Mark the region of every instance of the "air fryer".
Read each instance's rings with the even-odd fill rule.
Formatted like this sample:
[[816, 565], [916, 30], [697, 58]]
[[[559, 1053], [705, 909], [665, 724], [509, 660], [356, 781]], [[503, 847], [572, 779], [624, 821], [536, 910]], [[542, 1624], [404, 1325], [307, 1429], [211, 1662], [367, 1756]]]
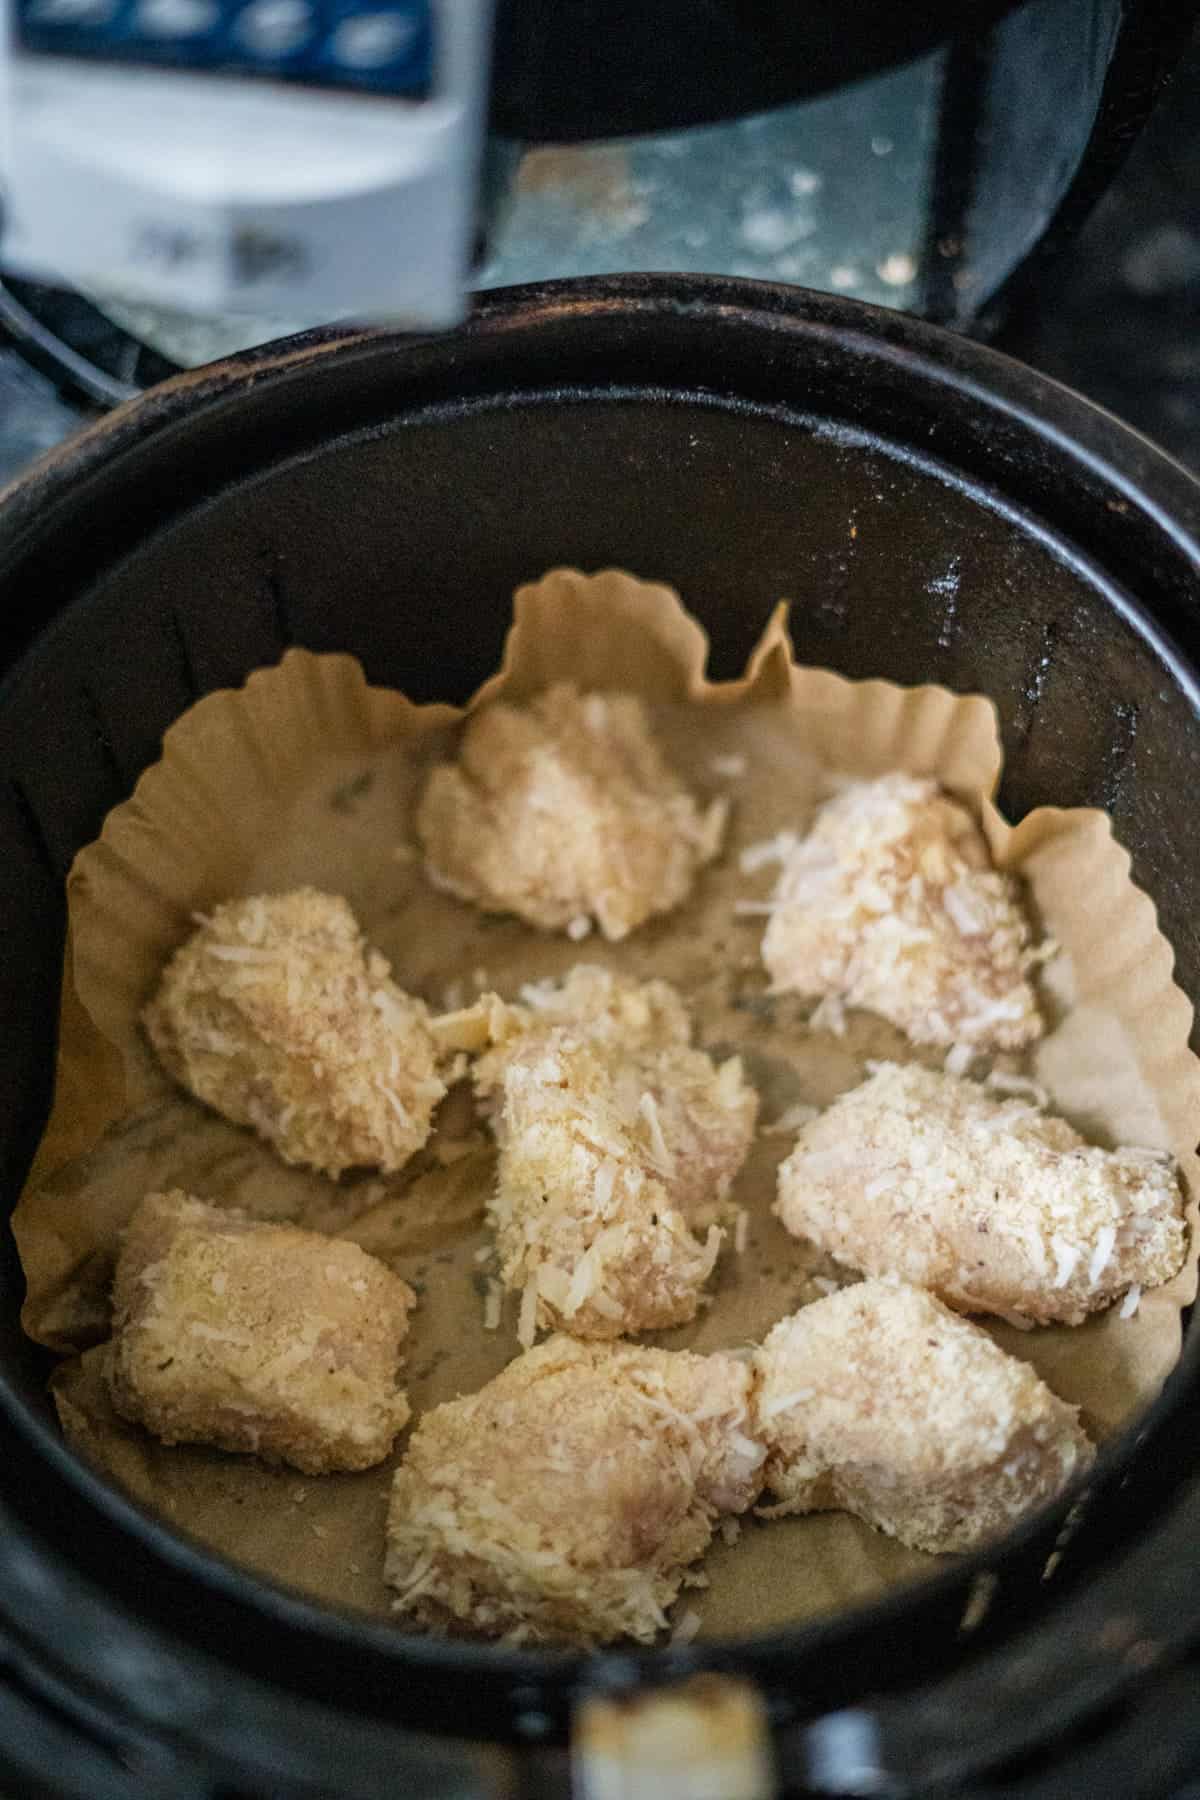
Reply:
[[[986, 692], [998, 705], [1007, 757], [1001, 804], [1011, 818], [1042, 802], [1105, 807], [1161, 917], [1185, 992], [1200, 981], [1200, 887], [1189, 809], [1200, 753], [1200, 488], [1144, 441], [1053, 383], [938, 329], [841, 300], [731, 282], [648, 277], [515, 290], [482, 300], [462, 332], [416, 343], [381, 332], [316, 333], [179, 379], [116, 414], [18, 482], [1, 508], [0, 593], [15, 660], [0, 694], [3, 1115], [0, 1164], [10, 1207], [35, 1149], [50, 1097], [69, 863], [158, 754], [163, 730], [201, 694], [242, 680], [293, 644], [360, 656], [369, 678], [424, 700], [464, 698], [496, 663], [515, 586], [552, 565], [625, 566], [676, 585], [711, 634], [715, 675], [739, 669], [773, 602], [790, 595], [799, 658], [847, 673]], [[1192, 1428], [1200, 1365], [1195, 1329], [1158, 1402], [1101, 1456], [1083, 1523], [1066, 1530], [1065, 1500], [992, 1547], [870, 1607], [769, 1636], [584, 1656], [436, 1640], [314, 1606], [186, 1543], [88, 1470], [62, 1442], [45, 1397], [46, 1359], [19, 1331], [20, 1269], [6, 1233], [0, 1301], [0, 1396], [8, 1453], [0, 1479], [0, 1786], [15, 1795], [244, 1797], [565, 1795], [581, 1710], [597, 1695], [630, 1703], [713, 1673], [762, 1698], [781, 1794], [1171, 1795], [1200, 1769], [1200, 1456]], [[976, 572], [948, 623], [925, 578], [966, 543]], [[844, 520], [867, 512], [876, 523], [849, 579]], [[962, 1627], [979, 1576], [994, 1578], [991, 1610], [975, 1632]]]

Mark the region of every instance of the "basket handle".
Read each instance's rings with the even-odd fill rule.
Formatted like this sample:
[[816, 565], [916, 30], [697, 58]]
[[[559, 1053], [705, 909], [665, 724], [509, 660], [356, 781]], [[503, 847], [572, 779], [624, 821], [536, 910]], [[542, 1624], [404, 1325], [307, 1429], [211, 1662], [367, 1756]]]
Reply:
[[588, 1695], [578, 1706], [573, 1723], [571, 1751], [572, 1800], [775, 1800], [778, 1784], [764, 1701], [750, 1683], [704, 1672], [675, 1685], [633, 1693]]

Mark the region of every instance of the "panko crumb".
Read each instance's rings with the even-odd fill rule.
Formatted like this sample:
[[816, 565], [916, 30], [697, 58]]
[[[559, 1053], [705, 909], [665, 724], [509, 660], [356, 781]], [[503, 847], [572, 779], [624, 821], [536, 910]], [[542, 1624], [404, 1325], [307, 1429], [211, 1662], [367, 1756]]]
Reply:
[[486, 1285], [483, 1324], [485, 1330], [494, 1331], [498, 1329], [501, 1323], [504, 1292], [503, 1284], [493, 1278], [488, 1278]]
[[1133, 1286], [1152, 1287], [1171, 1279], [1183, 1263], [1187, 1241], [1175, 1168], [1160, 1152], [1126, 1147], [1111, 1151], [1089, 1145], [1070, 1124], [1040, 1109], [1024, 1092], [1009, 1096], [988, 1086], [915, 1066], [881, 1063], [866, 1081], [840, 1098], [800, 1133], [794, 1150], [780, 1168], [776, 1212], [792, 1235], [809, 1239], [840, 1262], [873, 1275], [891, 1273], [932, 1290], [957, 1309], [997, 1314], [1018, 1323], [1079, 1323], [1091, 1312], [1107, 1307]]
[[535, 926], [581, 938], [593, 919], [608, 940], [621, 940], [649, 917], [672, 910], [688, 896], [699, 869], [719, 853], [729, 805], [722, 797], [702, 808], [669, 767], [651, 734], [643, 704], [633, 694], [588, 692], [559, 683], [523, 708], [493, 704], [467, 721], [457, 762], [433, 768], [419, 805], [416, 824], [432, 882], [490, 911], [512, 913]]
[[375, 1167], [389, 1174], [402, 1168], [429, 1137], [433, 1110], [446, 1092], [425, 1005], [395, 985], [385, 958], [365, 943], [351, 909], [343, 898], [304, 888], [292, 892], [233, 900], [218, 906], [173, 956], [143, 1017], [148, 1037], [169, 1074], [203, 1102], [238, 1124], [252, 1126], [289, 1163], [307, 1165], [335, 1177], [351, 1166]]
[[791, 1136], [819, 1115], [820, 1110], [817, 1106], [807, 1103], [798, 1102], [789, 1107], [770, 1122], [764, 1123], [760, 1129], [762, 1136]]
[[490, 1207], [504, 1286], [521, 1292], [518, 1339], [528, 1347], [539, 1327], [602, 1339], [691, 1320], [719, 1253], [724, 1233], [713, 1220], [748, 1152], [756, 1129], [757, 1098], [736, 1056], [720, 1064], [688, 1043], [692, 1027], [677, 992], [660, 980], [643, 984], [583, 964], [562, 982], [524, 989], [517, 1007], [495, 1003], [488, 1019], [494, 1045], [476, 1064], [476, 1086], [489, 1112], [500, 1150], [497, 1186]]
[[701, 1630], [703, 1622], [701, 1614], [690, 1608], [683, 1611], [671, 1629], [670, 1640], [672, 1647], [680, 1647], [693, 1641]]
[[780, 846], [783, 868], [770, 902], [761, 955], [776, 991], [830, 999], [882, 1015], [918, 1044], [997, 1050], [1018, 1050], [1035, 1040], [1044, 1029], [1028, 974], [1042, 954], [1033, 948], [1015, 879], [992, 868], [984, 836], [965, 807], [939, 790], [933, 781], [895, 773], [875, 780], [850, 782], [820, 807], [807, 838]]
[[1094, 1453], [1073, 1407], [1055, 1396], [1029, 1365], [1003, 1352], [985, 1332], [918, 1288], [870, 1279], [803, 1308], [769, 1332], [757, 1359], [759, 1382], [755, 1402], [758, 1433], [768, 1448], [766, 1485], [779, 1504], [763, 1509], [769, 1515], [843, 1509], [916, 1549], [937, 1553], [966, 1551], [1001, 1535], [1026, 1513], [1049, 1501], [1090, 1464]]
[[[165, 1444], [202, 1443], [287, 1464], [309, 1475], [367, 1469], [385, 1458], [410, 1414], [395, 1377], [415, 1295], [403, 1280], [353, 1243], [283, 1225], [259, 1223], [176, 1191], [146, 1196], [125, 1232], [113, 1289], [113, 1335], [106, 1354], [105, 1376], [114, 1407], [121, 1416], [144, 1427]], [[299, 1487], [291, 1496], [300, 1505], [306, 1494]]]
[[586, 1345], [557, 1336], [519, 1357], [478, 1393], [437, 1407], [421, 1419], [395, 1477], [388, 1522], [385, 1578], [400, 1594], [394, 1608], [425, 1627], [498, 1637], [512, 1633], [527, 1642], [603, 1643], [626, 1637], [647, 1643], [668, 1627], [667, 1613], [722, 1515], [745, 1512], [760, 1491], [764, 1452], [750, 1433], [751, 1371], [730, 1358], [618, 1345]]

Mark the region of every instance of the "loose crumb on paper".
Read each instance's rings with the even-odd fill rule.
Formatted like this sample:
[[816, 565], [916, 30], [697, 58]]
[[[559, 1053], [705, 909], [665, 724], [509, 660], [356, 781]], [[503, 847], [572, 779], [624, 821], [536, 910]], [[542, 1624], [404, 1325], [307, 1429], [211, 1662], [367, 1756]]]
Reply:
[[686, 1609], [679, 1618], [671, 1634], [671, 1644], [677, 1646], [684, 1645], [693, 1641], [701, 1629], [702, 1621], [700, 1614], [693, 1609]]
[[796, 1133], [818, 1116], [820, 1109], [814, 1105], [803, 1103], [796, 1103], [788, 1108], [776, 1118], [761, 1127], [760, 1135], [769, 1136], [782, 1136]]
[[739, 754], [712, 756], [709, 766], [713, 774], [722, 779], [737, 780], [747, 773], [749, 766], [747, 756]]

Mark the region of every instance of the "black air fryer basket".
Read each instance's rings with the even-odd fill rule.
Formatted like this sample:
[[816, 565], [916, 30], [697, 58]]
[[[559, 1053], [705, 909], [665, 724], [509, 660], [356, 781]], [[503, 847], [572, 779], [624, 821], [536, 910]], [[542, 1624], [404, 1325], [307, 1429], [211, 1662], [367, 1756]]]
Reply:
[[[913, 321], [833, 299], [749, 284], [663, 277], [555, 285], [488, 296], [462, 332], [416, 344], [381, 333], [310, 335], [180, 378], [116, 414], [24, 479], [0, 506], [0, 617], [16, 660], [0, 693], [0, 1168], [11, 1207], [35, 1147], [50, 1097], [68, 865], [158, 752], [163, 731], [194, 699], [299, 645], [359, 655], [369, 676], [422, 700], [461, 699], [497, 664], [514, 586], [555, 564], [620, 565], [676, 585], [711, 633], [714, 674], [738, 671], [773, 602], [787, 594], [799, 658], [847, 673], [987, 692], [999, 705], [1007, 756], [1002, 805], [1012, 818], [1043, 802], [1106, 807], [1175, 948], [1183, 989], [1200, 992], [1200, 845], [1191, 824], [1200, 778], [1200, 488], [1117, 422], [1022, 367]], [[928, 1583], [827, 1623], [743, 1641], [586, 1657], [430, 1641], [279, 1592], [178, 1538], [90, 1474], [62, 1443], [45, 1396], [47, 1361], [20, 1333], [21, 1270], [5, 1233], [0, 1321], [0, 1793], [86, 1797], [531, 1796], [565, 1792], [571, 1717], [586, 1694], [635, 1691], [710, 1668], [751, 1681], [765, 1696], [788, 1792], [865, 1794], [1161, 1795], [1200, 1772], [1200, 1549], [1200, 1341], [1189, 1331], [1182, 1362], [1147, 1418], [1101, 1456], [1082, 1514], [1060, 1505], [984, 1555], [952, 1561]], [[982, 1573], [994, 1592], [984, 1623], [969, 1635], [960, 1626]], [[960, 579], [953, 605], [929, 583], [953, 563]]]

